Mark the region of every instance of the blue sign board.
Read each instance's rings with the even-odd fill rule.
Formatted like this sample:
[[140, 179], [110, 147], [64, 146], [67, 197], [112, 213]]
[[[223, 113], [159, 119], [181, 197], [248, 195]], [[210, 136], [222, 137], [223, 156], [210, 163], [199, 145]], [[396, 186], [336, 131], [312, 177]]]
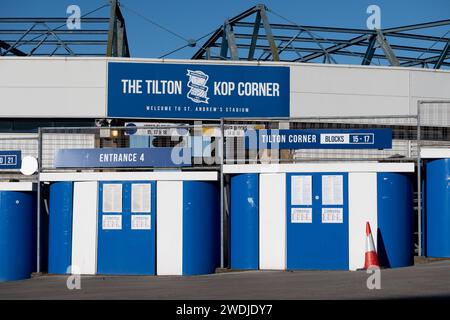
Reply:
[[246, 131], [246, 148], [251, 149], [345, 149], [388, 149], [392, 148], [392, 130], [388, 128], [384, 129], [315, 129], [293, 130], [260, 130]]
[[21, 165], [21, 151], [19, 150], [14, 150], [12, 151], [0, 151], [0, 169], [20, 169]]
[[99, 168], [130, 167], [176, 167], [187, 166], [191, 165], [190, 148], [104, 148], [82, 149], [61, 149], [57, 151], [54, 164], [54, 168]]
[[109, 117], [136, 118], [218, 119], [229, 117], [289, 117], [289, 83], [290, 75], [289, 67], [279, 66], [253, 66], [182, 64], [154, 63], [132, 63], [108, 62], [108, 100], [107, 113]]

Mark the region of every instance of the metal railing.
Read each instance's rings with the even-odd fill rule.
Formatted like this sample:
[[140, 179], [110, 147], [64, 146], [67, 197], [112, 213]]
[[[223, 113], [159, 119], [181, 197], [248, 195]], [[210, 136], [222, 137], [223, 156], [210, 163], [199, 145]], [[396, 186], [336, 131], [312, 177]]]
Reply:
[[[395, 162], [418, 161], [420, 146], [450, 146], [449, 122], [444, 111], [435, 107], [427, 109], [427, 114], [399, 116], [343, 117], [317, 117], [268, 119], [222, 119], [220, 123], [205, 123], [197, 122], [193, 125], [183, 124], [157, 124], [149, 126], [135, 127], [94, 127], [40, 128], [37, 144], [40, 167], [42, 171], [63, 170], [54, 166], [55, 154], [62, 149], [133, 148], [171, 148], [176, 147], [190, 149], [192, 163], [182, 169], [200, 168], [205, 169], [216, 169], [223, 164], [262, 163], [297, 163], [307, 161], [390, 161]], [[372, 129], [375, 128], [390, 128], [392, 132], [392, 149], [266, 149], [249, 150], [245, 144], [245, 134], [250, 130], [273, 129]], [[142, 167], [135, 170], [148, 170], [152, 167]], [[124, 168], [108, 168], [108, 170], [121, 170]], [[75, 167], [70, 170], [83, 170]], [[105, 169], [92, 167], [92, 170]]]
[[[4, 133], [0, 135], [0, 151], [20, 150], [22, 158], [26, 156], [32, 156], [36, 158], [38, 157], [38, 134], [18, 133]], [[21, 173], [19, 169], [0, 169], [0, 181], [19, 181], [17, 180], [36, 181], [37, 179], [37, 175], [26, 176]]]
[[418, 119], [417, 130], [417, 187], [417, 244], [417, 252], [419, 256], [423, 256], [422, 240], [423, 236], [422, 205], [422, 174], [424, 170], [421, 155], [421, 149], [424, 147], [450, 148], [450, 101], [442, 100], [419, 100], [417, 103], [417, 115]]
[[[60, 150], [75, 149], [102, 149], [109, 150], [113, 149], [136, 148], [154, 149], [161, 148], [177, 148], [189, 150], [189, 165], [171, 166], [169, 167], [187, 170], [192, 169], [200, 169], [207, 170], [218, 169], [222, 161], [220, 143], [220, 124], [170, 125], [159, 124], [154, 126], [118, 127], [94, 127], [40, 128], [39, 133], [40, 142], [39, 147], [40, 171], [68, 171], [87, 170], [87, 168], [80, 165], [80, 167], [73, 166], [66, 168], [59, 166], [55, 163], [55, 157]], [[126, 169], [126, 167], [90, 167], [89, 170], [118, 171]], [[144, 166], [140, 167], [133, 167], [133, 170], [146, 170], [161, 169], [161, 167]]]
[[[417, 156], [417, 116], [406, 116], [393, 116], [389, 117], [383, 116], [359, 117], [313, 117], [282, 119], [224, 119], [224, 164], [253, 163], [296, 163], [305, 161], [414, 161]], [[246, 150], [243, 132], [233, 135], [233, 130], [238, 133], [239, 127], [256, 129], [356, 129], [392, 128], [392, 149], [379, 150], [375, 149], [311, 149], [259, 150], [255, 153]]]

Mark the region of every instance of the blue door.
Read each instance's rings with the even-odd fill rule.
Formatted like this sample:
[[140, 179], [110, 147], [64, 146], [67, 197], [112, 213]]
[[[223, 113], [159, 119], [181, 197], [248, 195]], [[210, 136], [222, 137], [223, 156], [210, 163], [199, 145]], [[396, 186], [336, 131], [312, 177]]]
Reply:
[[98, 245], [98, 274], [139, 275], [155, 275], [155, 235], [156, 219], [155, 204], [155, 183], [147, 181], [143, 182], [99, 182]]
[[295, 173], [287, 175], [287, 254], [287, 269], [316, 269], [331, 270], [348, 269], [348, 177], [346, 173]]

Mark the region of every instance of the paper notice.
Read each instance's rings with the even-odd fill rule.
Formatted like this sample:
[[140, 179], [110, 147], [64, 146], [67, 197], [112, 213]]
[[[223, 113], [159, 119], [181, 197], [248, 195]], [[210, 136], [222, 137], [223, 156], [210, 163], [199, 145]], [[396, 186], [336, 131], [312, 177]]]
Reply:
[[322, 175], [322, 205], [343, 205], [343, 175]]
[[301, 176], [291, 176], [291, 205], [312, 205], [312, 176], [308, 175], [303, 175]]
[[341, 208], [322, 208], [322, 223], [343, 223], [343, 209]]
[[312, 223], [312, 208], [292, 208], [291, 211], [291, 223]]
[[102, 218], [102, 229], [105, 230], [121, 230], [122, 228], [122, 216], [120, 215], [103, 215]]
[[136, 213], [134, 212], [151, 213], [151, 184], [147, 183], [145, 184], [132, 184], [132, 198], [131, 203], [132, 205], [131, 212]]
[[102, 206], [103, 212], [109, 213], [111, 212], [122, 213], [122, 184], [115, 184], [103, 184], [103, 195], [102, 193], [103, 199]]
[[134, 230], [150, 230], [151, 228], [151, 215], [132, 215], [131, 218], [131, 229]]

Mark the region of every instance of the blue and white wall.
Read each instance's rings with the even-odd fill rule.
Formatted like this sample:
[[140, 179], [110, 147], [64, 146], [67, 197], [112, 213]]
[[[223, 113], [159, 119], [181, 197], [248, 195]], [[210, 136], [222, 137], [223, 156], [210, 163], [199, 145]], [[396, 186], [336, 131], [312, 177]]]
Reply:
[[0, 282], [24, 279], [29, 278], [32, 273], [36, 271], [36, 251], [37, 247], [36, 238], [36, 223], [37, 219], [36, 210], [36, 184], [31, 182], [0, 182]]
[[[380, 259], [386, 267], [397, 267], [411, 265], [413, 256], [413, 238], [412, 185], [408, 173], [414, 172], [414, 163], [397, 164], [391, 163], [332, 163], [320, 164], [307, 163], [286, 165], [224, 165], [224, 172], [231, 175], [231, 247], [230, 256], [232, 269], [271, 269], [275, 270], [296, 269], [344, 269], [355, 270], [364, 267], [365, 243], [365, 223], [370, 222]], [[321, 191], [320, 180], [313, 180], [311, 193], [312, 201], [303, 206], [293, 204], [291, 196], [291, 179], [298, 176], [312, 177], [343, 176], [343, 200], [338, 207], [343, 209], [341, 223], [324, 223], [320, 221], [320, 210], [316, 210], [325, 195]], [[312, 217], [310, 223], [297, 223], [291, 220], [291, 209], [295, 208], [311, 208]], [[244, 202], [233, 188], [245, 189], [244, 184], [252, 185], [248, 193], [240, 193], [248, 200]], [[243, 251], [250, 252], [251, 259], [243, 260]], [[235, 241], [233, 237], [238, 237], [240, 244]], [[256, 253], [255, 240], [259, 245]], [[260, 185], [256, 192], [255, 184]]]
[[450, 258], [450, 147], [436, 148], [428, 147], [421, 149], [421, 156], [425, 169], [422, 178], [423, 183], [422, 196], [422, 219], [423, 223], [422, 234], [422, 243], [424, 250], [424, 255], [431, 257], [444, 258]]
[[398, 115], [417, 114], [417, 100], [450, 99], [450, 71], [412, 68], [346, 65], [258, 62], [209, 61], [123, 58], [99, 58], [17, 57], [3, 57], [0, 63], [0, 95], [5, 102], [0, 111], [0, 117], [49, 118], [104, 118], [107, 114], [107, 86], [108, 74], [107, 65], [109, 61], [178, 64], [182, 63], [204, 65], [212, 64], [235, 65], [288, 66], [290, 70], [290, 85], [289, 96], [291, 117], [320, 116], [335, 116], [338, 108], [340, 116]]
[[[138, 274], [185, 275], [213, 273], [218, 266], [220, 249], [219, 194], [217, 184], [218, 174], [214, 172], [117, 172], [113, 173], [41, 173], [41, 180], [50, 182], [49, 273], [60, 274], [66, 273], [69, 266], [77, 266], [71, 271], [83, 274], [98, 274], [105, 270], [112, 274]], [[109, 236], [102, 227], [100, 216], [105, 214], [105, 207], [101, 205], [102, 200], [101, 187], [106, 184], [118, 184], [124, 189], [135, 183], [152, 183], [152, 216], [151, 227], [154, 237], [130, 241], [133, 231], [126, 230], [121, 239], [109, 239], [108, 244], [101, 239]], [[137, 250], [148, 250], [149, 261], [154, 263], [153, 267], [144, 272], [134, 266], [110, 266], [116, 264], [118, 258], [106, 253], [112, 250], [122, 258], [135, 258]], [[136, 242], [149, 240], [148, 244], [141, 249]], [[119, 228], [126, 228], [125, 211]], [[120, 241], [115, 248], [107, 248], [113, 241]], [[121, 247], [130, 240], [128, 248]], [[121, 205], [126, 206], [124, 196]], [[138, 256], [135, 264], [140, 263]]]

